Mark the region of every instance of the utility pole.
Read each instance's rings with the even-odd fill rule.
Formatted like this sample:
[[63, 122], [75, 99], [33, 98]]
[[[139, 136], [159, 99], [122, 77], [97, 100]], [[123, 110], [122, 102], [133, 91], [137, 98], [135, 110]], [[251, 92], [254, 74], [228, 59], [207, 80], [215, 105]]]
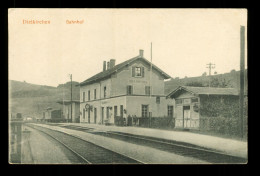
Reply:
[[206, 64], [209, 66], [205, 67], [209, 69], [209, 88], [210, 86], [210, 82], [211, 74], [211, 70], [215, 68], [215, 64], [211, 63], [208, 63], [210, 64]]
[[[152, 41], [151, 44], [151, 59], [150, 72], [150, 98], [151, 100], [152, 88], [151, 84], [152, 78]], [[149, 127], [151, 127], [151, 119], [152, 113], [149, 113], [149, 120], [150, 124], [149, 122]], [[151, 109], [151, 108], [152, 107], [148, 108]]]
[[71, 84], [71, 123], [72, 121], [72, 74], [70, 74]]
[[241, 138], [243, 138], [243, 125], [244, 107], [244, 73], [245, 65], [244, 61], [245, 57], [245, 26], [241, 26], [240, 29], [240, 130]]

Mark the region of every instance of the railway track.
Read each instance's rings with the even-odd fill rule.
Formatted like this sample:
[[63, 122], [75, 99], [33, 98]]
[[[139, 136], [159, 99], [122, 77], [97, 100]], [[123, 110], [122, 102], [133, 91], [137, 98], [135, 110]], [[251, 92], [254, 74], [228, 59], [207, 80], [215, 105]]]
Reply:
[[218, 151], [212, 150], [194, 145], [190, 144], [182, 143], [176, 141], [160, 139], [151, 137], [136, 135], [126, 133], [107, 131], [97, 131], [93, 128], [74, 126], [76, 125], [58, 125], [61, 127], [76, 130], [94, 134], [103, 136], [128, 142], [144, 146], [146, 146], [173, 153], [183, 156], [191, 157], [202, 160], [207, 162], [220, 164], [221, 163], [225, 164], [228, 163], [232, 164], [239, 163], [245, 163], [248, 161], [244, 158], [243, 158], [226, 154]]
[[49, 136], [60, 143], [63, 147], [64, 146], [73, 153], [81, 160], [80, 164], [142, 164], [142, 162], [118, 153], [86, 141], [78, 137], [67, 134], [57, 131], [38, 126], [30, 125], [26, 125], [45, 134]]

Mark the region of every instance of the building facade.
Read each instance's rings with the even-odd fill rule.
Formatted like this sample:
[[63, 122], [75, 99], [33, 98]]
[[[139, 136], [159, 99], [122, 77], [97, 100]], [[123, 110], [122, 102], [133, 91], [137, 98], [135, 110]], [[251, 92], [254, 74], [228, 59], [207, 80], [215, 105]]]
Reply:
[[131, 116], [142, 117], [162, 117], [171, 116], [173, 117], [174, 101], [167, 99], [164, 93], [164, 80], [170, 78], [170, 76], [144, 58], [143, 55], [143, 50], [140, 50], [139, 55], [115, 66], [115, 60], [111, 59], [107, 64], [104, 60], [103, 67], [103, 71], [80, 83], [80, 122], [103, 124], [106, 122], [113, 124], [116, 116], [125, 117]]

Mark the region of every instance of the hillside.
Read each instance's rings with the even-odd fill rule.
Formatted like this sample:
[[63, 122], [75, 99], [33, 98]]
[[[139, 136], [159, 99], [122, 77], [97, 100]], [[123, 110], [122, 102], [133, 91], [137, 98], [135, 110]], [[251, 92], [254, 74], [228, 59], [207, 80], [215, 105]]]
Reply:
[[[9, 104], [10, 110], [12, 113], [16, 113], [20, 112], [24, 114], [25, 115], [37, 117], [41, 117], [43, 112], [47, 107], [51, 107], [55, 109], [60, 109], [61, 107], [62, 106], [57, 103], [55, 103], [59, 100], [66, 99], [70, 99], [71, 94], [70, 89], [70, 82], [63, 84], [60, 85], [56, 87], [41, 85], [32, 84], [24, 82], [9, 80]], [[72, 98], [78, 100], [79, 98], [79, 87], [75, 86], [79, 83], [77, 82], [73, 82], [73, 93]]]
[[[209, 82], [209, 77], [207, 76], [201, 76], [197, 77], [192, 77], [180, 79], [178, 78], [173, 79], [173, 78], [170, 80], [165, 82], [165, 95], [169, 95], [168, 94], [179, 86], [184, 86], [193, 83], [199, 83], [203, 86], [208, 86]], [[220, 81], [227, 83], [227, 87], [240, 89], [239, 88], [240, 84], [240, 72], [238, 71], [234, 71], [234, 70], [229, 73], [219, 74], [215, 75], [211, 75], [211, 80], [216, 79], [217, 79]], [[245, 70], [245, 89], [247, 93], [247, 84], [248, 86], [247, 79], [247, 70]]]

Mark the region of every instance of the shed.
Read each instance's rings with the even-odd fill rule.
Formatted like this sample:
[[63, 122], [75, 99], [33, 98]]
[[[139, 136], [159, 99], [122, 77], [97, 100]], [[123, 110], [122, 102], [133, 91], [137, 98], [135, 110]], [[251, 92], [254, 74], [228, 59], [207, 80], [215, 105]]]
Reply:
[[229, 108], [233, 108], [233, 105], [239, 105], [239, 93], [237, 89], [231, 88], [224, 88], [202, 87], [180, 86], [167, 95], [168, 98], [174, 99], [175, 103], [175, 114], [174, 112], [175, 120], [175, 128], [179, 128], [198, 129], [200, 124], [200, 118], [203, 116], [216, 116], [223, 115], [229, 111], [223, 112], [223, 106], [228, 109]]

